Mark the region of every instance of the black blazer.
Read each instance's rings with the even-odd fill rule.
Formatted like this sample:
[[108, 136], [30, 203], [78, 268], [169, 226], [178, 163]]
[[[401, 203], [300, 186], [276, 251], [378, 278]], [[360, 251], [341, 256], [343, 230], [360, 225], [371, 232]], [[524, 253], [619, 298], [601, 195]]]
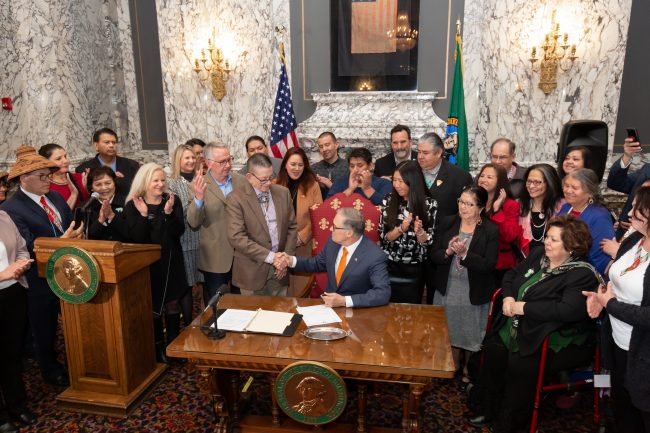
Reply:
[[[525, 294], [522, 300], [526, 302], [524, 306], [524, 315], [520, 317], [517, 339], [521, 355], [526, 356], [532, 354], [541, 347], [544, 339], [548, 334], [561, 328], [570, 328], [585, 331], [592, 328], [594, 323], [587, 314], [585, 297], [580, 292], [585, 291], [595, 291], [599, 283], [594, 270], [588, 268], [578, 267], [556, 275], [549, 275], [530, 287]], [[520, 288], [527, 279], [526, 274], [539, 271], [541, 267], [541, 260], [545, 253], [543, 249], [537, 248], [516, 267], [505, 274], [502, 284], [502, 291], [503, 297], [512, 297], [516, 299]]]
[[116, 194], [111, 203], [111, 207], [115, 215], [114, 219], [106, 225], [100, 224], [98, 220], [101, 207], [100, 201], [94, 201], [87, 209], [88, 214], [84, 216], [84, 221], [88, 221], [88, 229], [87, 233], [89, 239], [128, 242], [129, 238], [128, 226], [126, 220], [124, 211], [125, 201], [125, 197]]
[[436, 201], [438, 206], [437, 211], [437, 220], [449, 215], [456, 215], [458, 212], [457, 200], [465, 187], [473, 183], [472, 177], [469, 173], [455, 165], [449, 163], [443, 159], [436, 179], [430, 189], [431, 195]]
[[[643, 294], [640, 306], [620, 302], [614, 298], [609, 301], [606, 307], [606, 313], [603, 322], [603, 329], [604, 333], [603, 344], [607, 343], [611, 345], [615, 344], [613, 340], [608, 314], [633, 326], [627, 359], [627, 368], [624, 385], [628, 391], [635, 406], [644, 411], [650, 411], [650, 381], [647, 376], [650, 371], [650, 266], [647, 267], [643, 281]], [[636, 231], [622, 242], [616, 256], [617, 260], [633, 247], [644, 236]], [[606, 361], [610, 361], [611, 350], [602, 350], [606, 357]]]
[[[392, 176], [396, 168], [394, 153], [392, 151], [386, 155], [376, 160], [375, 164], [375, 168], [373, 174], [378, 177], [388, 176]], [[410, 160], [417, 160], [417, 152], [411, 150], [411, 155]]]
[[[116, 182], [116, 193], [126, 197], [128, 194], [134, 177], [140, 166], [139, 162], [124, 157], [116, 156], [116, 170], [124, 175], [124, 177], [117, 177]], [[96, 168], [101, 166], [98, 153], [95, 157], [81, 163], [75, 170], [77, 173], [81, 173], [90, 168], [91, 169]]]
[[[499, 229], [495, 224], [486, 219], [482, 219], [482, 223], [476, 227], [465, 259], [461, 260], [461, 264], [466, 267], [468, 271], [470, 302], [474, 305], [479, 305], [490, 302], [492, 295], [496, 289], [496, 285], [493, 273], [497, 262], [499, 247]], [[451, 239], [459, 233], [461, 221], [459, 216], [447, 216], [440, 221], [429, 256], [435, 267], [432, 281], [436, 290], [441, 294], [446, 295], [449, 272], [454, 256], [445, 257], [445, 252]]]
[[[41, 206], [37, 204], [24, 193], [19, 187], [15, 194], [0, 205], [0, 209], [6, 211], [18, 228], [21, 235], [25, 240], [27, 248], [30, 254], [31, 258], [35, 259], [33, 248], [35, 239], [39, 237], [60, 237], [63, 233], [52, 224]], [[68, 228], [73, 220], [73, 215], [71, 210], [60, 194], [54, 191], [50, 191], [45, 195], [56, 208], [60, 215], [62, 224], [64, 230]], [[49, 292], [50, 290], [45, 279], [38, 276], [37, 266], [34, 265], [26, 272], [29, 288]]]

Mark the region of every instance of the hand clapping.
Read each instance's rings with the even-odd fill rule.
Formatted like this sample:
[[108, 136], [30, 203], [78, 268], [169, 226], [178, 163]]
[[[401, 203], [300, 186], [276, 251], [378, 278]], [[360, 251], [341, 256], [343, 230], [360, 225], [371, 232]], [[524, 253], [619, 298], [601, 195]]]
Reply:
[[204, 177], [200, 175], [196, 175], [192, 183], [193, 184], [194, 194], [196, 199], [199, 200], [203, 201], [205, 196], [206, 187], [206, 183]]
[[84, 234], [84, 223], [80, 221], [78, 228], [75, 229], [75, 223], [73, 220], [72, 222], [66, 231], [62, 234], [61, 238], [79, 239], [83, 238]]
[[175, 197], [173, 192], [170, 192], [169, 196], [165, 204], [164, 208], [164, 212], [166, 215], [170, 215], [173, 211], [174, 201], [174, 197]]

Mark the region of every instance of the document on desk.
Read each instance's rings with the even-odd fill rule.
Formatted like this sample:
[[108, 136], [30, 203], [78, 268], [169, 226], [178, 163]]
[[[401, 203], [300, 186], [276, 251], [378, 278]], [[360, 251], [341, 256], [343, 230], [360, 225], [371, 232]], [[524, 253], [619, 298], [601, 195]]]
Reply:
[[219, 329], [238, 332], [246, 332], [276, 334], [281, 335], [291, 323], [294, 314], [290, 313], [262, 310], [261, 309], [255, 310], [227, 309], [219, 317], [217, 322]]
[[325, 324], [338, 323], [342, 322], [341, 318], [336, 313], [332, 308], [323, 304], [305, 307], [296, 307], [298, 313], [302, 315], [305, 323], [307, 327], [323, 325]]

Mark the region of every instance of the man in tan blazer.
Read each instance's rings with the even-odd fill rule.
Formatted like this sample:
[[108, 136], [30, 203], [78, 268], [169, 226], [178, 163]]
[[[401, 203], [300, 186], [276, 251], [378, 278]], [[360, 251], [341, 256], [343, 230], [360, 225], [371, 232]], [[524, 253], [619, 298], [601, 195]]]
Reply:
[[227, 197], [228, 231], [228, 238], [234, 250], [233, 275], [233, 283], [239, 287], [243, 295], [253, 295], [286, 296], [288, 283], [286, 269], [276, 270], [274, 264], [277, 252], [286, 252], [291, 255], [295, 250], [297, 234], [294, 209], [288, 189], [272, 183], [273, 177], [273, 168], [268, 155], [256, 154], [248, 159], [246, 178], [249, 182], [243, 190], [235, 191]]
[[[194, 196], [189, 204], [187, 212], [187, 221], [192, 230], [200, 230], [200, 245], [198, 261], [198, 269], [202, 271], [205, 277], [204, 292], [204, 300], [205, 304], [215, 295], [217, 290], [221, 285], [231, 283], [232, 277], [233, 249], [228, 242], [226, 217], [226, 197], [234, 191], [242, 190], [249, 185], [244, 177], [236, 173], [231, 173], [232, 159], [228, 148], [220, 143], [212, 142], [204, 147], [204, 156], [206, 165], [208, 169], [205, 175], [196, 175], [193, 182]], [[234, 284], [231, 288], [232, 293], [239, 293], [239, 289]]]

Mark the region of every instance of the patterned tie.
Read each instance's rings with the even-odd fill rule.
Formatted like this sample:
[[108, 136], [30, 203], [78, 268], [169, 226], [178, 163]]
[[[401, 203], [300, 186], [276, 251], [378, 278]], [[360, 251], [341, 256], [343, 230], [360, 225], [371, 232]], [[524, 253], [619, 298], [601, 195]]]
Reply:
[[41, 204], [47, 215], [50, 222], [54, 224], [59, 230], [59, 231], [63, 233], [64, 231], [62, 227], [62, 225], [58, 217], [51, 207], [48, 205], [46, 201], [44, 196], [41, 196], [40, 201]]
[[337, 268], [336, 275], [336, 282], [337, 286], [338, 286], [343, 273], [346, 265], [346, 261], [348, 252], [346, 248], [344, 247], [343, 246], [343, 251]]

